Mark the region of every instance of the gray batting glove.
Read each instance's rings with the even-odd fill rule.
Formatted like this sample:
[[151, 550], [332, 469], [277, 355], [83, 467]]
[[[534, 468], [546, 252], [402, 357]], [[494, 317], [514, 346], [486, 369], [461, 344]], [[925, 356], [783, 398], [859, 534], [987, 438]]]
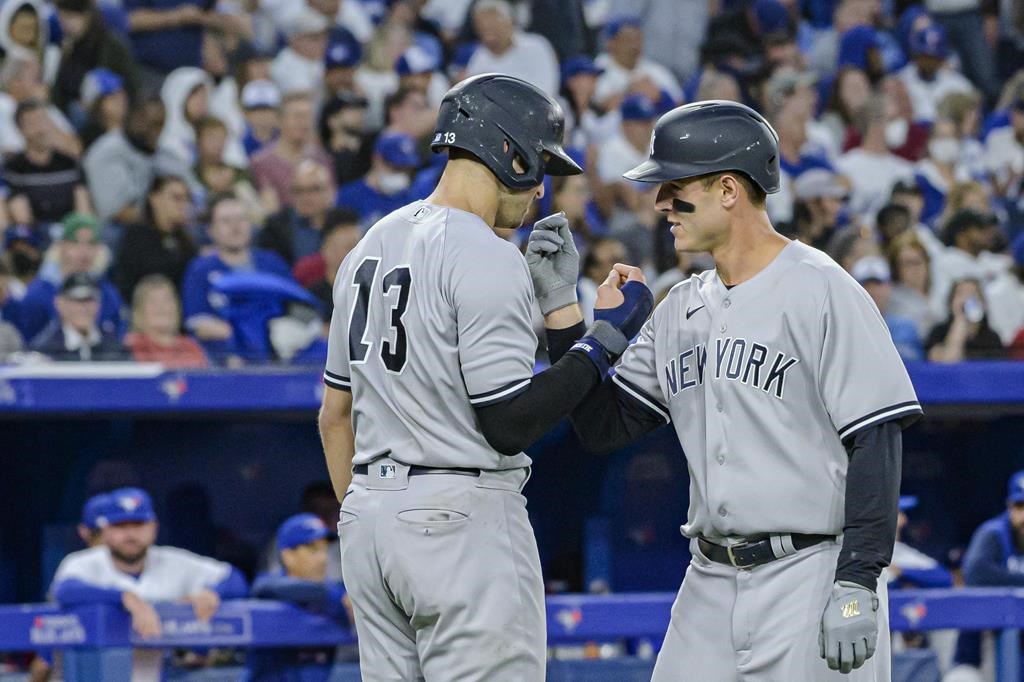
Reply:
[[579, 271], [579, 254], [576, 247], [564, 213], [560, 212], [536, 222], [529, 238], [525, 256], [533, 283], [535, 296], [542, 312], [545, 315], [577, 302], [576, 287]]
[[822, 615], [819, 637], [820, 656], [826, 660], [829, 668], [845, 674], [863, 665], [875, 652], [878, 637], [877, 620], [878, 598], [874, 592], [853, 582], [839, 581], [834, 584], [832, 592]]

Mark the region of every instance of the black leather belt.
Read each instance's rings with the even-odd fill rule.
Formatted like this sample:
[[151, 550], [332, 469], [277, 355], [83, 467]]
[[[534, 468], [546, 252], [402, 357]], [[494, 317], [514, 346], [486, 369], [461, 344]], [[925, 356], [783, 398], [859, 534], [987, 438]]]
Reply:
[[[701, 551], [709, 560], [741, 569], [748, 569], [769, 563], [786, 555], [778, 555], [773, 548], [771, 537], [767, 537], [756, 541], [748, 541], [728, 546], [724, 546], [713, 543], [702, 538], [698, 538], [698, 544]], [[831, 535], [809, 534], [791, 534], [792, 546], [797, 551], [813, 546], [822, 542], [834, 540], [835, 536]]]
[[[410, 465], [408, 475], [412, 476], [434, 474], [448, 474], [470, 476], [480, 476], [481, 469], [469, 468], [459, 468], [455, 467], [449, 468], [428, 467], [417, 465]], [[369, 465], [365, 464], [360, 464], [353, 467], [353, 473], [357, 475], [367, 475], [369, 471]]]

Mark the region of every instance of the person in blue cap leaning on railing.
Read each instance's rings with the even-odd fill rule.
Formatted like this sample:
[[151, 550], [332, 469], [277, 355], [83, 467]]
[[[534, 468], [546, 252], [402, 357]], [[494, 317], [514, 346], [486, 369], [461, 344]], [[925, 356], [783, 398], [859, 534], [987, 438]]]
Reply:
[[[327, 579], [328, 537], [331, 533], [326, 524], [315, 514], [301, 513], [288, 518], [278, 529], [276, 541], [282, 568], [258, 576], [253, 584], [252, 597], [285, 601], [312, 612], [321, 614], [346, 624], [350, 623], [345, 588], [341, 582]], [[253, 682], [286, 681], [311, 682], [329, 679], [335, 658], [335, 647], [330, 647], [292, 648], [250, 650], [247, 655], [248, 681]]]

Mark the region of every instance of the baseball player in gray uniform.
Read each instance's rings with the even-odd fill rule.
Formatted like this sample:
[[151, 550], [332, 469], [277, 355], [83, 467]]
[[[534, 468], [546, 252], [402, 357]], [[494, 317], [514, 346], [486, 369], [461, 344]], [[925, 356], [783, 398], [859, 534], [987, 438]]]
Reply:
[[[532, 201], [543, 194], [543, 175], [568, 175], [582, 172], [562, 149], [563, 115], [559, 105], [536, 87], [514, 78], [487, 73], [460, 83], [443, 98], [432, 148], [448, 151], [448, 163], [433, 195], [389, 214], [373, 226], [341, 265], [336, 281], [320, 427], [330, 474], [342, 506], [339, 530], [344, 578], [354, 609], [364, 681], [441, 680], [531, 682], [545, 679], [546, 624], [539, 556], [521, 490], [529, 475], [531, 460], [522, 451], [559, 421], [600, 381], [654, 307], [651, 293], [636, 276], [624, 295], [609, 284], [602, 294], [614, 293], [620, 305], [603, 310], [570, 351], [545, 372], [533, 375], [537, 339], [531, 324], [535, 300], [551, 328], [570, 327], [581, 314], [575, 302], [576, 272], [560, 267], [575, 255], [566, 220], [558, 214], [537, 223], [542, 246], [533, 278], [518, 247], [502, 238], [521, 224]], [[540, 254], [566, 253], [565, 259], [541, 258]]]
[[[834, 679], [888, 681], [890, 669], [885, 584], [878, 578], [891, 556], [895, 538], [901, 459], [901, 429], [922, 412], [879, 311], [861, 287], [824, 253], [776, 233], [765, 212], [765, 194], [779, 190], [778, 137], [757, 112], [733, 102], [707, 101], [676, 108], [657, 121], [649, 159], [624, 175], [630, 180], [660, 184], [656, 205], [668, 218], [678, 251], [712, 253], [717, 267], [678, 284], [656, 309], [606, 381], [573, 412], [573, 423], [587, 448], [616, 449], [667, 421], [674, 425], [686, 456], [690, 477], [689, 515], [683, 529], [693, 556], [672, 611], [671, 622], [656, 664], [653, 680], [803, 682]], [[553, 359], [583, 330], [580, 322], [575, 329], [547, 330]], [[542, 260], [562, 261], [562, 252], [542, 253]]]

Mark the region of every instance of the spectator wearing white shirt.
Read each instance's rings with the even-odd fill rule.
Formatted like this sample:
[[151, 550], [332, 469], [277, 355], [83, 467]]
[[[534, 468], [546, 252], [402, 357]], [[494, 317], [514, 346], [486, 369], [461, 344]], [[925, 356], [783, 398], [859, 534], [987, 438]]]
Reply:
[[611, 229], [615, 232], [615, 226], [624, 220], [631, 225], [635, 224], [636, 218], [633, 214], [646, 208], [641, 198], [648, 188], [624, 179], [621, 175], [636, 163], [641, 163], [647, 156], [654, 124], [658, 112], [653, 102], [644, 95], [634, 93], [622, 101], [619, 110], [621, 121], [618, 131], [596, 146], [596, 182], [601, 184], [593, 191], [598, 204], [609, 218]]
[[474, 29], [480, 41], [480, 45], [468, 62], [466, 76], [495, 72], [513, 76], [530, 82], [551, 96], [556, 96], [559, 88], [559, 63], [554, 50], [546, 38], [540, 35], [521, 31], [516, 28], [510, 4], [505, 0], [480, 0], [473, 9], [472, 16]]
[[905, 84], [913, 105], [915, 121], [929, 123], [935, 119], [938, 103], [951, 92], [960, 92], [973, 93], [975, 89], [969, 80], [959, 72], [947, 65], [946, 61], [950, 55], [945, 32], [939, 25], [927, 25], [911, 34], [910, 42], [911, 61], [899, 71], [898, 76]]
[[559, 100], [566, 115], [566, 140], [570, 146], [584, 149], [605, 139], [613, 133], [619, 122], [616, 114], [603, 114], [594, 101], [597, 78], [604, 72], [589, 56], [581, 55], [566, 60], [562, 65], [562, 96]]
[[[229, 564], [193, 554], [181, 549], [154, 545], [157, 532], [157, 521], [151, 498], [145, 491], [135, 488], [123, 488], [108, 494], [108, 507], [96, 516], [103, 544], [67, 555], [57, 569], [51, 590], [53, 598], [63, 607], [102, 603], [121, 606], [130, 614], [134, 633], [146, 639], [161, 635], [161, 622], [153, 607], [154, 603], [186, 601], [191, 604], [196, 617], [201, 620], [209, 620], [219, 608], [222, 599], [246, 597], [247, 587], [240, 573]], [[133, 676], [159, 676], [162, 653], [159, 649], [136, 652]]]
[[854, 124], [862, 136], [862, 144], [840, 156], [835, 163], [837, 169], [851, 181], [852, 189], [849, 206], [853, 214], [872, 215], [888, 201], [893, 186], [900, 180], [912, 180], [914, 172], [913, 165], [890, 152], [886, 143], [885, 132], [887, 120], [887, 106], [886, 97], [880, 93], [869, 98], [868, 103], [854, 114]]
[[989, 308], [990, 325], [999, 336], [1005, 346], [1009, 346], [1024, 328], [1024, 234], [1019, 234], [1011, 245], [1012, 267], [997, 277], [986, 287], [985, 292]]
[[1008, 255], [995, 253], [991, 251], [998, 235], [998, 227], [995, 218], [990, 214], [969, 208], [961, 208], [951, 215], [945, 226], [944, 239], [947, 246], [936, 271], [935, 292], [941, 300], [947, 297], [953, 283], [965, 279], [976, 279], [983, 288], [1006, 274], [1013, 263]]
[[605, 51], [596, 58], [596, 64], [605, 71], [598, 79], [595, 99], [606, 112], [617, 108], [624, 97], [633, 92], [641, 92], [654, 102], [658, 102], [666, 98], [673, 103], [680, 103], [684, 97], [677, 80], [667, 68], [643, 56], [644, 46], [644, 36], [639, 18], [623, 17], [608, 22], [605, 29]]
[[314, 92], [318, 100], [323, 91], [324, 71], [324, 60], [327, 47], [328, 31], [330, 24], [326, 16], [305, 5], [302, 10], [289, 15], [286, 21], [280, 25], [287, 38], [287, 47], [280, 51], [271, 64], [271, 77], [283, 94], [298, 92]]

